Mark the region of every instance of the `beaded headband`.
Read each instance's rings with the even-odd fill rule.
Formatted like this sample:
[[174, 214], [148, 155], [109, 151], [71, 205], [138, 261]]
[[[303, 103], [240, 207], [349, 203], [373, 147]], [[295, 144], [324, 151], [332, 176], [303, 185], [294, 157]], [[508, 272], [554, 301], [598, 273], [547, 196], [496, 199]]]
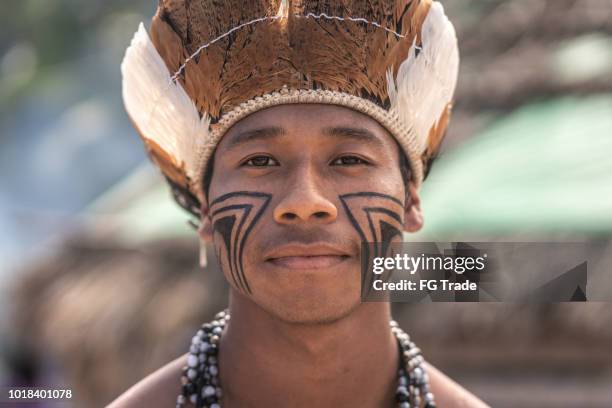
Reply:
[[152, 21], [150, 38], [142, 22], [127, 50], [121, 67], [123, 78], [123, 97], [126, 109], [152, 159], [169, 181], [180, 204], [194, 214], [199, 214], [199, 204], [205, 200], [202, 181], [206, 167], [218, 143], [229, 128], [243, 118], [259, 110], [282, 104], [329, 104], [347, 107], [372, 117], [394, 136], [409, 159], [412, 181], [420, 187], [429, 164], [437, 153], [450, 117], [452, 99], [457, 80], [459, 57], [455, 32], [440, 3], [429, 0], [384, 0], [376, 2], [329, 0], [260, 0], [246, 3], [236, 0], [218, 2], [211, 0], [162, 0]]

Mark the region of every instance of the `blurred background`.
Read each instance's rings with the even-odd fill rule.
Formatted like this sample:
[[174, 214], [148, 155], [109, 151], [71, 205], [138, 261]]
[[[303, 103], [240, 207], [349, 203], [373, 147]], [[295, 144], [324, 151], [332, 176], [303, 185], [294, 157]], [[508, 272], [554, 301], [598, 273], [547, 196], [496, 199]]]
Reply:
[[[80, 2], [75, 0], [25, 0], [6, 2], [0, 15], [0, 374], [0, 385], [71, 387], [76, 395], [74, 407], [101, 407], [138, 380], [184, 352], [196, 327], [226, 305], [225, 282], [214, 264], [204, 272], [197, 267], [197, 238], [150, 162], [122, 107], [119, 64], [139, 21], [148, 23], [157, 6], [154, 0]], [[612, 0], [442, 0], [458, 32], [462, 61], [455, 112], [446, 141], [421, 195], [427, 227], [412, 240], [581, 241], [605, 248], [599, 267], [607, 274], [598, 286], [611, 292], [612, 246], [608, 243], [612, 234]], [[397, 319], [419, 344], [430, 361], [495, 407], [612, 407], [612, 306], [604, 302], [537, 305], [481, 304], [440, 304], [394, 305]]]

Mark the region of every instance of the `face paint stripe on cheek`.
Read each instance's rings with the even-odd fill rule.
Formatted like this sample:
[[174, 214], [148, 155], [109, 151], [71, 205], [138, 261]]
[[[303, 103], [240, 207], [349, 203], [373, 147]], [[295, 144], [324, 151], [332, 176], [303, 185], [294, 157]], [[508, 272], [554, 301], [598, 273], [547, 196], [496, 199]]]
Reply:
[[369, 199], [376, 198], [380, 198], [394, 202], [402, 207], [404, 206], [404, 202], [401, 200], [393, 196], [381, 193], [375, 192], [358, 192], [354, 193], [350, 193], [346, 194], [340, 196], [341, 199], [347, 199], [359, 197]]
[[[401, 200], [385, 194], [373, 192], [360, 192], [343, 195], [339, 197], [351, 223], [358, 233], [363, 243], [374, 243], [373, 247], [374, 255], [370, 250], [370, 245], [362, 245], [362, 268], [368, 267], [374, 257], [385, 256], [393, 239], [397, 237], [402, 238], [403, 212], [404, 205]], [[366, 273], [362, 274], [362, 287], [369, 287], [371, 282], [366, 282]], [[372, 279], [371, 274], [367, 274]]]
[[222, 267], [225, 260], [235, 286], [248, 293], [252, 293], [245, 274], [243, 261], [244, 249], [248, 238], [255, 225], [261, 217], [268, 205], [272, 196], [266, 193], [245, 191], [240, 191], [222, 195], [211, 202], [211, 215], [214, 232], [219, 233], [222, 239], [217, 249], [218, 257]]
[[[227, 213], [234, 210], [234, 215], [227, 215], [216, 219], [213, 223], [213, 230], [221, 235], [224, 250], [225, 248], [225, 261], [226, 261], [233, 280], [236, 286], [243, 287], [244, 285], [238, 274], [239, 273], [236, 267], [235, 257], [236, 251], [236, 236], [240, 235], [241, 226], [244, 222], [245, 216], [248, 216], [249, 209], [248, 206], [241, 205], [239, 206], [229, 206], [221, 208], [215, 211], [215, 215]], [[224, 261], [219, 255], [223, 255], [220, 245], [217, 252], [220, 262]], [[237, 218], [241, 220], [236, 228], [236, 222]]]

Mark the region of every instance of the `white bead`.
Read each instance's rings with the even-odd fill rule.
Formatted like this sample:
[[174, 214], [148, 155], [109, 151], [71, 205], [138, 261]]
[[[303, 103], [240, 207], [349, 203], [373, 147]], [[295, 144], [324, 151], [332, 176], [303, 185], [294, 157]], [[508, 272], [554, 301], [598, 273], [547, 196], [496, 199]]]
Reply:
[[420, 380], [423, 376], [423, 371], [420, 367], [416, 367], [413, 372], [414, 375], [416, 379]]
[[216, 403], [212, 403], [214, 404], [211, 404], [210, 408], [220, 408], [220, 405]]
[[199, 345], [201, 342], [201, 338], [197, 335], [192, 338], [192, 344], [197, 345]]
[[214, 376], [218, 374], [218, 370], [216, 366], [215, 365], [211, 365], [209, 368], [209, 373]]
[[192, 404], [196, 404], [197, 400], [197, 395], [195, 394], [193, 394], [190, 396], [190, 400]]
[[199, 350], [202, 352], [206, 352], [210, 346], [208, 343], [204, 342], [202, 342], [199, 346]]
[[214, 387], [210, 386], [207, 386], [203, 389], [202, 394], [205, 397], [212, 396], [216, 394], [216, 391]]
[[196, 367], [198, 364], [198, 358], [197, 356], [193, 354], [189, 354], [187, 358], [187, 365], [190, 367]]
[[191, 368], [187, 371], [187, 376], [190, 380], [194, 380], [196, 378], [197, 374], [196, 370], [195, 370]]

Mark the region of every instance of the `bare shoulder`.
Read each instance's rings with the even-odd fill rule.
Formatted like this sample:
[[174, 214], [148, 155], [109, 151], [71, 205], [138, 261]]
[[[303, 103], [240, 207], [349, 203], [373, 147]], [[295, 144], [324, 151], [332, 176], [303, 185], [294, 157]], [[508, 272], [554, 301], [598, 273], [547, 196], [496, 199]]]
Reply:
[[186, 360], [186, 355], [183, 355], [160, 368], [137, 383], [127, 390], [106, 408], [157, 407], [161, 407], [165, 408], [176, 405], [176, 397], [181, 392], [180, 379], [181, 373]]
[[430, 364], [425, 363], [425, 367], [430, 379], [430, 387], [432, 392], [435, 396], [437, 405], [441, 407], [450, 408], [490, 408], [490, 406], [481, 400], [443, 373]]

